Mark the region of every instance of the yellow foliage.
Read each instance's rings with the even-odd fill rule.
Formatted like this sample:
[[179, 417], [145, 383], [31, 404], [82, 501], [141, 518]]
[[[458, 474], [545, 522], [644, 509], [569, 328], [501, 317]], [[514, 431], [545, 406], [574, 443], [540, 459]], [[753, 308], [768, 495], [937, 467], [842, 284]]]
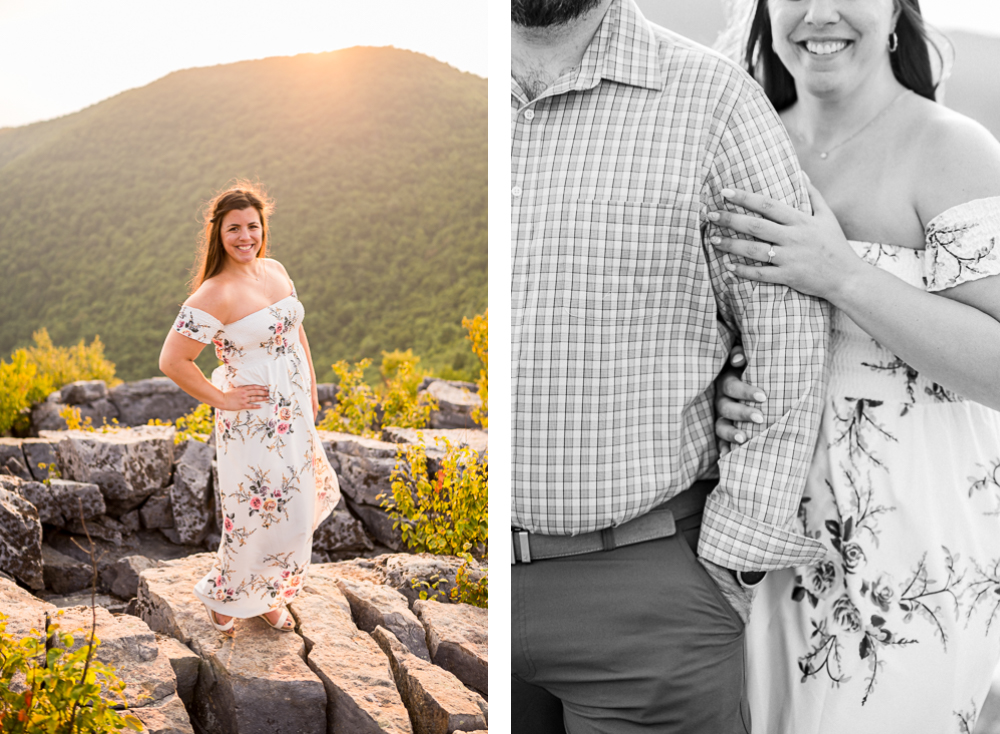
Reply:
[[371, 364], [371, 360], [367, 358], [357, 363], [353, 369], [346, 361], [339, 361], [331, 366], [340, 379], [336, 406], [324, 418], [318, 427], [323, 430], [340, 431], [372, 438], [378, 437], [377, 426], [377, 409], [378, 401], [373, 389], [363, 379], [364, 372]]
[[436, 399], [426, 394], [423, 399], [418, 399], [418, 388], [425, 373], [416, 369], [421, 357], [413, 355], [411, 349], [405, 351], [383, 352], [383, 359], [381, 371], [385, 384], [382, 402], [383, 414], [382, 425], [406, 428], [425, 428], [428, 424], [431, 410], [437, 409], [438, 405]]
[[203, 442], [207, 442], [214, 428], [214, 409], [209, 404], [201, 403], [190, 412], [180, 417], [173, 423], [160, 419], [150, 419], [146, 425], [165, 427], [173, 426], [176, 430], [174, 441], [176, 445], [187, 439], [191, 438]]
[[479, 389], [478, 394], [482, 401], [482, 405], [473, 412], [472, 418], [480, 424], [485, 430], [488, 426], [488, 310], [472, 319], [463, 318], [463, 325], [468, 331], [467, 338], [471, 341], [473, 351], [483, 364], [477, 384]]
[[43, 399], [55, 389], [49, 376], [39, 372], [38, 366], [30, 361], [24, 349], [15, 351], [12, 355], [10, 364], [0, 359], [0, 434], [5, 434], [15, 428], [21, 431], [27, 430], [30, 420], [28, 410], [32, 404]]
[[24, 348], [30, 363], [36, 364], [40, 374], [48, 376], [52, 380], [54, 390], [72, 382], [83, 380], [104, 380], [109, 388], [121, 383], [115, 376], [115, 365], [104, 358], [104, 346], [99, 336], [95, 336], [90, 345], [86, 345], [82, 339], [73, 347], [55, 347], [46, 329], [42, 328], [32, 335], [35, 346]]

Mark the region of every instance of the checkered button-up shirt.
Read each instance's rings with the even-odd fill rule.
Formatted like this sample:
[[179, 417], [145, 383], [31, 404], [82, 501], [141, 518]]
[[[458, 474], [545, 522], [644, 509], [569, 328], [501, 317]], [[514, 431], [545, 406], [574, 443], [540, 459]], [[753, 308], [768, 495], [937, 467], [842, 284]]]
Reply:
[[[618, 525], [641, 515], [705, 477], [720, 477], [705, 509], [698, 554], [725, 567], [750, 571], [815, 562], [824, 556], [821, 544], [796, 530], [795, 519], [818, 428], [826, 358], [828, 314], [824, 303], [783, 287], [739, 280], [724, 268], [729, 257], [707, 243], [716, 231], [704, 214], [727, 206], [719, 191], [726, 187], [754, 190], [808, 211], [807, 195], [796, 158], [778, 117], [750, 78], [727, 60], [645, 21], [632, 0], [614, 2], [577, 68], [563, 75], [539, 97], [531, 101], [512, 78], [512, 327], [513, 453], [512, 522], [518, 527], [550, 535], [572, 535]], [[750, 439], [720, 460], [714, 432], [713, 383], [738, 335], [749, 357], [745, 379], [767, 392], [763, 425], [740, 425]]]

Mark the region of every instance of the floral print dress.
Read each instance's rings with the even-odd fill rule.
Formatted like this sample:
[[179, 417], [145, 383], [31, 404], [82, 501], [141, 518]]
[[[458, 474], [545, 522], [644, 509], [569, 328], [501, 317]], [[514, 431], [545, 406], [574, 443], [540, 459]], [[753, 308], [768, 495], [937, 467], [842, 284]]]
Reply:
[[[971, 734], [1000, 659], [1000, 414], [941, 388], [877, 343], [845, 315], [834, 308], [828, 390], [819, 439], [799, 514], [805, 533], [825, 543], [829, 556], [819, 565], [769, 573], [755, 601], [747, 633], [749, 690], [754, 731], [777, 734], [924, 732]], [[856, 242], [851, 245], [869, 263], [930, 292], [1000, 273], [1000, 198], [974, 200], [948, 210], [927, 224], [925, 250]]]
[[223, 519], [222, 538], [213, 570], [194, 586], [195, 595], [215, 612], [241, 618], [255, 617], [292, 600], [302, 587], [311, 556], [313, 532], [340, 501], [339, 481], [328, 461], [313, 422], [310, 369], [299, 340], [299, 326], [305, 313], [293, 287], [292, 295], [226, 326], [202, 310], [184, 305], [173, 328], [180, 334], [205, 344], [213, 344], [222, 365], [213, 372], [212, 383], [222, 391], [250, 383], [269, 387], [269, 397], [258, 409], [234, 411], [215, 410], [215, 422], [219, 491]]

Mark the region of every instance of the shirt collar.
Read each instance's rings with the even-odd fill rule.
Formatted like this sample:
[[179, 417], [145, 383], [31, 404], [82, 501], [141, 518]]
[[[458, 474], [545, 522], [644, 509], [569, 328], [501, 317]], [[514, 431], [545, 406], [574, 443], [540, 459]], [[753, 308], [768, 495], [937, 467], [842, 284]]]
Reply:
[[609, 8], [598, 30], [584, 55], [578, 76], [572, 88], [579, 90], [592, 88], [602, 79], [658, 91], [663, 89], [664, 84], [660, 74], [656, 38], [651, 27], [633, 0], [616, 0]]

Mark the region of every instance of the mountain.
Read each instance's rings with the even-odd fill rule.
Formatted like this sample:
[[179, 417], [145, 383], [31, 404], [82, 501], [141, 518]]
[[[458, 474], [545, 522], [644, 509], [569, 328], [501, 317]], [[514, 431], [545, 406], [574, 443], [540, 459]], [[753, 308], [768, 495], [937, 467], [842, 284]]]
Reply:
[[[1000, 140], [1000, 79], [995, 72], [1000, 58], [1000, 38], [961, 31], [942, 31], [954, 46], [954, 64], [951, 75], [944, 85], [944, 104], [978, 121], [987, 127]], [[649, 20], [707, 46], [713, 45], [726, 23], [721, 0], [706, 0], [698, 3], [687, 0], [637, 0], [638, 5]]]
[[[32, 331], [46, 326], [56, 345], [100, 335], [121, 379], [156, 376], [159, 349], [186, 294], [205, 202], [236, 176], [261, 180], [277, 204], [270, 231], [271, 254], [287, 267], [306, 309], [306, 326], [319, 379], [332, 379], [331, 362], [371, 356], [378, 364], [381, 350], [412, 348], [430, 366], [473, 374], [478, 365], [465, 340], [461, 320], [486, 310], [487, 292], [487, 81], [411, 51], [359, 47], [335, 52], [274, 58], [181, 71], [59, 119], [0, 131], [0, 356], [29, 342]], [[207, 349], [198, 362], [206, 369], [217, 363]]]

